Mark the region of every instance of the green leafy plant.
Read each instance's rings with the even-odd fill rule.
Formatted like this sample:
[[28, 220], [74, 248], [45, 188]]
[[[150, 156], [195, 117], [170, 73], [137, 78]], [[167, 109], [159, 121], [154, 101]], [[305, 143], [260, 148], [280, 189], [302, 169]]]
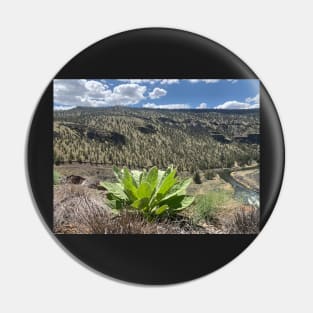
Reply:
[[152, 167], [149, 171], [143, 170], [144, 171], [133, 170], [131, 171], [125, 167], [120, 170], [114, 165], [113, 171], [119, 183], [103, 182], [99, 184], [108, 190], [107, 198], [110, 205], [113, 210], [120, 210], [126, 207], [129, 207], [140, 212], [149, 217], [153, 217], [165, 215], [173, 215], [191, 205], [194, 200], [194, 197], [186, 195], [186, 189], [191, 182], [191, 178], [179, 181], [176, 175], [176, 170], [171, 166], [164, 171], [160, 170], [156, 167]]
[[53, 184], [56, 185], [60, 183], [61, 176], [60, 175], [57, 171], [54, 170], [53, 173]]
[[194, 207], [195, 213], [194, 215], [196, 222], [202, 220], [212, 220], [217, 211], [229, 200], [231, 196], [230, 193], [225, 191], [220, 190], [218, 191], [209, 191], [207, 194], [203, 195], [198, 195], [195, 200], [195, 205]]

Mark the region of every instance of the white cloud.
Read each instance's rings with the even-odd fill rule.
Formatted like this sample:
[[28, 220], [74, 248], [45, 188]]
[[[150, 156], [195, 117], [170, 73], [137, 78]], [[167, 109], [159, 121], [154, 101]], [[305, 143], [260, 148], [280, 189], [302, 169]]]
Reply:
[[254, 109], [259, 108], [259, 104], [254, 104], [252, 105], [248, 103], [244, 102], [239, 102], [235, 100], [231, 100], [233, 101], [228, 101], [213, 108], [218, 109]]
[[85, 88], [91, 92], [92, 93], [98, 94], [99, 92], [100, 94], [103, 93], [107, 88], [108, 90], [108, 86], [105, 84], [98, 81], [93, 80], [89, 80], [85, 82]]
[[156, 87], [157, 88], [154, 88], [152, 92], [149, 93], [149, 97], [152, 99], [157, 99], [161, 97], [166, 95], [167, 93], [168, 92], [164, 89]]
[[189, 109], [190, 107], [190, 105], [186, 104], [164, 104], [158, 105], [154, 103], [147, 103], [143, 105], [144, 108], [159, 109]]
[[[127, 83], [144, 84], [150, 84], [152, 85], [158, 83], [165, 85], [178, 84], [180, 81], [180, 79], [119, 79], [119, 81]], [[202, 82], [207, 84], [216, 83], [217, 83], [221, 80], [219, 79], [186, 79], [191, 83], [197, 83]], [[229, 83], [233, 84], [239, 81], [235, 79], [227, 79], [226, 81], [231, 82]]]
[[56, 103], [69, 106], [77, 105], [80, 101], [81, 100], [77, 99], [77, 95], [84, 95], [86, 91], [85, 84], [87, 81], [82, 79], [78, 80], [74, 79], [62, 80], [58, 79], [54, 80], [54, 103]]
[[[189, 79], [188, 81], [191, 83], [195, 83], [202, 82], [207, 83], [205, 84], [217, 83], [221, 80], [219, 79]], [[239, 81], [235, 79], [228, 79], [226, 80], [232, 84], [236, 83]]]
[[118, 105], [123, 106], [135, 104], [146, 98], [144, 94], [146, 91], [146, 86], [142, 86], [134, 83], [116, 85], [112, 91], [105, 83], [96, 80], [74, 79], [56, 79], [54, 82], [54, 103], [56, 103], [65, 106], [91, 106], [95, 107], [104, 106], [114, 106]]
[[206, 109], [207, 108], [207, 104], [203, 102], [204, 103], [200, 103], [196, 108], [197, 109]]
[[68, 110], [76, 108], [76, 106], [54, 106], [53, 110], [54, 109], [56, 111], [64, 110]]
[[259, 94], [255, 94], [257, 95], [254, 97], [249, 97], [245, 99], [245, 102], [239, 102], [235, 100], [229, 101], [226, 102], [215, 107], [215, 109], [257, 109], [261, 106], [259, 105], [260, 99]]
[[260, 98], [258, 93], [255, 97], [249, 97], [244, 100], [248, 103], [250, 103], [255, 104], [260, 102]]
[[139, 102], [140, 100], [145, 99], [145, 98], [144, 94], [146, 90], [146, 86], [142, 86], [132, 83], [134, 84], [122, 84], [115, 87], [114, 88], [112, 94], [112, 99], [115, 99], [117, 102], [120, 101], [125, 105], [130, 104], [135, 104]]
[[157, 83], [164, 85], [178, 84], [179, 83], [179, 79], [119, 79], [119, 81], [127, 83], [145, 84], [149, 84], [153, 85]]
[[206, 83], [207, 84], [212, 83], [216, 83], [220, 81], [219, 79], [203, 79], [202, 81]]
[[159, 82], [163, 85], [164, 84], [169, 84], [167, 85], [175, 84], [179, 83], [179, 80], [177, 79], [164, 79]]
[[259, 103], [255, 103], [257, 104], [250, 105], [249, 109], [259, 109], [260, 108], [260, 104]]
[[139, 84], [152, 84], [152, 85], [161, 80], [159, 79], [119, 79], [119, 81], [126, 82], [126, 83]]
[[188, 80], [190, 83], [194, 83], [203, 82], [207, 84], [214, 83], [216, 83], [220, 81], [219, 79], [190, 79]]

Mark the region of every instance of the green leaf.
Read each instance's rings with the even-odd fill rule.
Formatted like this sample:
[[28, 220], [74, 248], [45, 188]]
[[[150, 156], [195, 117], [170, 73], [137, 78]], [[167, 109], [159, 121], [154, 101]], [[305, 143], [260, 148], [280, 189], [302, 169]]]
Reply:
[[142, 210], [146, 207], [147, 207], [149, 200], [149, 198], [141, 198], [143, 199], [138, 199], [131, 204], [132, 207], [136, 209]]
[[164, 176], [165, 172], [165, 171], [159, 170], [158, 172], [157, 185], [158, 187], [160, 183]]
[[[165, 194], [173, 187], [176, 182], [176, 178], [175, 177], [176, 173], [176, 169], [174, 169], [162, 180], [158, 189], [157, 190], [157, 199], [162, 199]], [[165, 174], [166, 176], [166, 173]]]
[[182, 202], [181, 201], [181, 205], [180, 208], [175, 209], [175, 211], [180, 211], [186, 208], [192, 204], [195, 198], [192, 196], [184, 196], [184, 198]]
[[162, 174], [159, 180], [158, 178], [158, 186], [160, 186], [162, 182], [173, 170], [173, 166], [169, 166], [165, 171], [160, 171], [163, 175]]
[[113, 171], [115, 176], [119, 182], [121, 182], [123, 175], [121, 171], [119, 170], [117, 166], [113, 165]]
[[137, 190], [136, 183], [129, 170], [125, 167], [123, 172], [124, 174], [122, 181], [122, 182], [124, 189], [125, 192], [129, 198], [132, 202], [136, 200], [137, 198]]
[[162, 200], [160, 203], [161, 205], [166, 204], [168, 205], [170, 209], [175, 210], [180, 209], [180, 210], [185, 208], [191, 205], [194, 200], [194, 197], [190, 196], [181, 195], [179, 196], [175, 196], [170, 198], [166, 200]]
[[143, 169], [143, 170], [140, 177], [140, 183], [141, 183], [145, 180], [147, 173], [146, 169]]
[[156, 215], [160, 215], [164, 213], [164, 212], [168, 210], [169, 206], [168, 208], [168, 205], [162, 205], [162, 206], [156, 209], [155, 212]]
[[185, 208], [191, 205], [195, 199], [195, 197], [191, 196], [185, 196], [185, 197], [182, 203], [183, 207]]
[[115, 196], [120, 199], [127, 200], [129, 199], [123, 190], [120, 184], [116, 183], [104, 182], [100, 182], [100, 185], [104, 187], [107, 191]]
[[137, 170], [132, 170], [131, 173], [135, 182], [137, 187], [140, 185], [140, 177], [142, 174], [142, 172]]
[[157, 183], [158, 175], [158, 171], [157, 167], [152, 167], [145, 178], [145, 182], [149, 183], [153, 191], [155, 188]]
[[170, 198], [176, 195], [181, 195], [185, 194], [186, 188], [188, 187], [192, 180], [193, 179], [189, 178], [178, 183], [173, 186], [168, 194], [162, 200], [162, 201]]
[[123, 207], [123, 202], [119, 200], [110, 200], [109, 203], [110, 207], [114, 210], [121, 210]]
[[185, 197], [186, 196], [182, 195], [180, 196], [175, 196], [170, 198], [166, 200], [162, 200], [160, 203], [160, 205], [164, 205], [164, 204], [168, 205], [170, 209], [175, 209], [180, 208]]
[[143, 182], [139, 187], [137, 191], [137, 197], [138, 199], [145, 198], [150, 198], [153, 191], [152, 186], [147, 182]]
[[108, 200], [121, 200], [121, 199], [117, 197], [113, 194], [111, 193], [107, 193], [107, 195], [106, 195]]
[[156, 189], [149, 203], [150, 206], [153, 207], [157, 206], [158, 204], [162, 199], [168, 191], [174, 185], [176, 181], [175, 177], [176, 173], [176, 169], [173, 169], [173, 166], [169, 166], [166, 170], [167, 171], [158, 171], [162, 173], [158, 175], [158, 181]]

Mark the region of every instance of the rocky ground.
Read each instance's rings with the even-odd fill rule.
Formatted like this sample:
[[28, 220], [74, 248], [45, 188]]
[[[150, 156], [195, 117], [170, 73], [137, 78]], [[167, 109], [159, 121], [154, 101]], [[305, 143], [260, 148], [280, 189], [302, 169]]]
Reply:
[[[259, 219], [257, 213], [249, 206], [242, 205], [238, 200], [230, 199], [216, 215], [216, 218], [210, 221], [200, 221], [195, 224], [189, 216], [188, 210], [182, 215], [172, 219], [153, 221], [148, 221], [141, 216], [131, 211], [124, 210], [120, 215], [113, 214], [111, 210], [105, 203], [106, 191], [98, 185], [101, 180], [113, 180], [111, 168], [107, 168], [95, 166], [69, 164], [55, 167], [61, 176], [60, 183], [54, 186], [54, 232], [58, 233], [77, 234], [211, 234], [246, 233], [257, 232], [257, 226], [255, 221]], [[232, 186], [217, 176], [214, 180], [208, 181], [203, 179], [202, 184], [191, 184], [188, 189], [188, 193], [194, 195], [199, 195], [204, 194], [210, 190], [221, 189], [231, 192]]]

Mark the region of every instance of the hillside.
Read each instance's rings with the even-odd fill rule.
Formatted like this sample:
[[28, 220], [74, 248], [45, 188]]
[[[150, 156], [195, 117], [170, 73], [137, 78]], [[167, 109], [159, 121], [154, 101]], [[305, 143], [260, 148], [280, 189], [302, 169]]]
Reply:
[[54, 111], [54, 158], [55, 164], [74, 161], [107, 164], [125, 165], [131, 168], [142, 168], [154, 165], [164, 169], [168, 164], [173, 164], [181, 171], [188, 171], [193, 172], [198, 169], [232, 167], [236, 162], [240, 165], [248, 164], [254, 161], [259, 162], [259, 110], [156, 110], [117, 107], [113, 108], [78, 108], [66, 111]]

